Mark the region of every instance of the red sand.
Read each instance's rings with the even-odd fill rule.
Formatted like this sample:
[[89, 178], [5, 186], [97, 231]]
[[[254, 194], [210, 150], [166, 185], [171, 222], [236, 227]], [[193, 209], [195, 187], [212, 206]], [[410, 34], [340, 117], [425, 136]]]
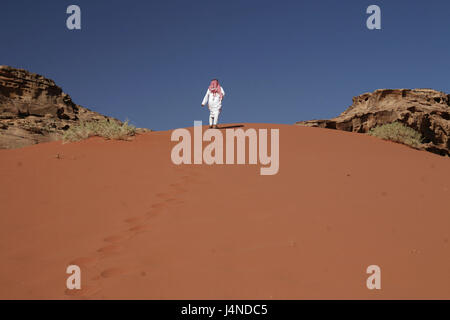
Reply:
[[[273, 176], [260, 176], [259, 165], [172, 165], [169, 152], [175, 143], [170, 141], [170, 131], [150, 133], [136, 137], [132, 142], [108, 141], [98, 138], [71, 144], [49, 143], [16, 150], [0, 150], [0, 299], [113, 299], [302, 299], [306, 298], [365, 299], [450, 299], [450, 293], [450, 159], [364, 135], [331, 130], [284, 125], [265, 125], [251, 124], [244, 127], [280, 128], [280, 172]], [[77, 263], [82, 269], [82, 291], [66, 291], [66, 266]], [[381, 290], [367, 290], [365, 269], [373, 263], [381, 267]]]

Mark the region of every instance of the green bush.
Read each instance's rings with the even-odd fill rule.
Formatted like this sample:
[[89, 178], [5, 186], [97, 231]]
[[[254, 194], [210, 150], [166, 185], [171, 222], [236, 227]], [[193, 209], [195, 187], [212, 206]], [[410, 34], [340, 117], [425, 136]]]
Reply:
[[136, 133], [136, 128], [133, 126], [128, 124], [128, 121], [121, 123], [114, 121], [105, 119], [98, 121], [82, 122], [78, 125], [72, 126], [64, 133], [63, 137], [63, 141], [66, 142], [70, 141], [72, 142], [81, 140], [86, 139], [92, 136], [97, 136], [109, 139], [124, 140], [128, 140], [130, 136], [134, 136]]
[[385, 124], [371, 129], [368, 134], [382, 139], [400, 143], [416, 148], [418, 148], [422, 143], [422, 137], [420, 133], [413, 129], [399, 122], [395, 122], [393, 123]]

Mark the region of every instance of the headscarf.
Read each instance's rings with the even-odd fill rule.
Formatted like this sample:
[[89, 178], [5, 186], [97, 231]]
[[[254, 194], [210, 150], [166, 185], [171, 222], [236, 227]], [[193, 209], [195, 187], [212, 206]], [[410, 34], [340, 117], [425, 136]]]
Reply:
[[217, 79], [213, 79], [210, 84], [209, 87], [210, 92], [214, 94], [212, 95], [219, 94], [220, 96], [220, 100], [224, 99], [223, 98], [222, 88], [221, 87], [218, 80]]

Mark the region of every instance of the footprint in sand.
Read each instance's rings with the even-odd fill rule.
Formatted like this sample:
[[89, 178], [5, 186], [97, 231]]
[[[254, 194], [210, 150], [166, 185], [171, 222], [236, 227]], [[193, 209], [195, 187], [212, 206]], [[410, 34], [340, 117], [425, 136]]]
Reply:
[[120, 245], [114, 244], [112, 244], [101, 248], [97, 250], [97, 252], [105, 254], [112, 254], [120, 252], [122, 248]]
[[150, 227], [147, 225], [138, 225], [140, 226], [135, 226], [129, 229], [129, 231], [136, 232], [140, 232], [150, 230]]
[[156, 194], [157, 197], [162, 199], [166, 199], [171, 197], [171, 195], [167, 193], [160, 193]]
[[124, 222], [132, 224], [132, 223], [136, 223], [141, 222], [146, 218], [142, 217], [130, 217], [132, 218], [125, 219]]
[[73, 260], [68, 264], [71, 265], [84, 266], [86, 267], [95, 265], [98, 261], [98, 259], [94, 257], [81, 257]]
[[128, 272], [127, 271], [127, 270], [123, 268], [110, 268], [101, 272], [101, 277], [105, 278], [109, 278], [122, 275]]
[[101, 287], [98, 285], [83, 285], [82, 284], [81, 289], [71, 289], [73, 290], [67, 289], [65, 290], [65, 294], [69, 296], [76, 297], [82, 297], [87, 298], [101, 291]]
[[[93, 266], [98, 265], [98, 261], [106, 256], [120, 253], [123, 247], [119, 243], [129, 240], [138, 234], [146, 231], [151, 230], [151, 226], [146, 224], [142, 224], [142, 222], [156, 216], [170, 204], [180, 205], [186, 202], [173, 196], [189, 191], [183, 187], [188, 183], [193, 183], [200, 182], [194, 177], [201, 176], [197, 173], [189, 173], [181, 177], [184, 183], [174, 183], [170, 184], [171, 189], [168, 193], [160, 192], [155, 195], [165, 201], [152, 204], [150, 210], [143, 216], [136, 216], [125, 219], [124, 222], [133, 225], [126, 232], [105, 237], [103, 240], [110, 244], [100, 248], [96, 251], [101, 255], [97, 257], [91, 257], [87, 256], [74, 259], [70, 264], [82, 266]], [[76, 297], [88, 297], [96, 294], [101, 291], [101, 285], [83, 285], [81, 290], [66, 290], [66, 295]], [[126, 268], [115, 267], [104, 270], [90, 280], [99, 281], [103, 278], [108, 278], [123, 275], [130, 271]], [[141, 276], [145, 276], [144, 272]]]

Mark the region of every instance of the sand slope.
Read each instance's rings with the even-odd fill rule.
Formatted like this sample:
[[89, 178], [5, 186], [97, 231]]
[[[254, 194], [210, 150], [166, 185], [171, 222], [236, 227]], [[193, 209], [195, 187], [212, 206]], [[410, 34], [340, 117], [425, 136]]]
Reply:
[[[363, 135], [332, 130], [284, 125], [246, 124], [244, 128], [280, 128], [280, 172], [273, 176], [259, 176], [259, 165], [174, 166], [170, 160], [170, 132], [155, 132], [138, 136], [133, 142], [105, 141], [99, 138], [63, 145], [59, 141], [13, 150], [0, 150], [0, 299], [90, 299], [107, 298], [163, 299], [221, 299], [384, 298], [450, 298], [450, 159]], [[81, 265], [83, 290], [75, 292], [66, 290], [66, 267], [70, 264]], [[369, 291], [366, 287], [366, 267], [373, 264], [380, 265], [382, 272], [382, 291]]]

